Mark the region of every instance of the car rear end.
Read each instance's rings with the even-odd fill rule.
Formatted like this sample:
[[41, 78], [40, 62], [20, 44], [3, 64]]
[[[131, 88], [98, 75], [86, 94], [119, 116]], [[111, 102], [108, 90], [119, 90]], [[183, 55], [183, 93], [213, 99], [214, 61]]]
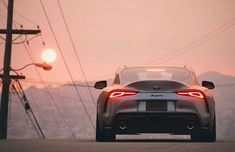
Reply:
[[127, 68], [119, 72], [116, 76], [118, 79], [117, 83], [112, 85], [117, 89], [112, 89], [107, 95], [104, 110], [104, 117], [105, 127], [114, 129], [116, 133], [121, 134], [150, 133], [165, 133], [186, 134], [190, 134], [199, 129], [208, 129], [210, 116], [208, 108], [208, 104], [206, 98], [207, 95], [204, 87], [198, 87], [194, 73], [190, 70], [186, 68], [156, 67], [157, 68], [147, 67], [135, 67], [133, 68]]
[[[131, 83], [126, 87], [122, 89], [115, 90], [109, 93], [104, 111], [104, 117], [105, 127], [114, 129], [117, 134], [125, 134], [148, 133], [165, 133], [186, 134], [190, 134], [195, 130], [208, 127], [209, 115], [205, 98], [201, 98], [202, 92], [194, 89], [189, 89], [189, 87], [183, 84], [177, 82], [171, 81], [158, 81], [158, 85], [163, 89], [156, 90], [153, 89], [153, 84], [157, 81], [142, 81], [144, 82], [137, 82], [143, 85]], [[194, 93], [194, 96], [186, 95], [187, 94]], [[138, 85], [146, 88], [137, 88]], [[166, 88], [168, 85], [170, 88]]]

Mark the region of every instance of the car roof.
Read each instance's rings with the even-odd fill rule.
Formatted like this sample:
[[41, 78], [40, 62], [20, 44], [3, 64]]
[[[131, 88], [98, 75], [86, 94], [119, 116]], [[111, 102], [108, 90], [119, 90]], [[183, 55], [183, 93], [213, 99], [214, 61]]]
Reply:
[[130, 66], [125, 65], [118, 67], [118, 68], [115, 74], [115, 75], [122, 72], [122, 71], [126, 69], [137, 68], [174, 68], [178, 69], [176, 68], [180, 69], [184, 69], [190, 72], [190, 73], [194, 73], [194, 72], [191, 67], [187, 66], [181, 66], [183, 67], [177, 66], [179, 67], [175, 66], [157, 66], [151, 65], [145, 66], [147, 65], [143, 66]]

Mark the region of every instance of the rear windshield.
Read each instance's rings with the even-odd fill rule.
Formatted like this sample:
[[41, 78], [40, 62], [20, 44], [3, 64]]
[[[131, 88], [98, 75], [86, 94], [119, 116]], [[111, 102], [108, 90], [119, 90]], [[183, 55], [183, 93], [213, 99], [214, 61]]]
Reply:
[[186, 69], [182, 68], [161, 68], [159, 67], [155, 68], [137, 67], [135, 68], [130, 68], [124, 69], [121, 73], [121, 77], [120, 79], [121, 83], [130, 82], [149, 80], [171, 80], [186, 83], [186, 84], [190, 83], [190, 71]]

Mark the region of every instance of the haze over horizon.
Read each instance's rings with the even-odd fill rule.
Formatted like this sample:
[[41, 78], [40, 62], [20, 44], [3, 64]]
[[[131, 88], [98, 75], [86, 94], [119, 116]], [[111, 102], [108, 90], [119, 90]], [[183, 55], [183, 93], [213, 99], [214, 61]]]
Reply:
[[[45, 86], [41, 84], [41, 88], [33, 86], [29, 86], [28, 88], [24, 88], [29, 102], [44, 133], [47, 139], [54, 138], [75, 138], [79, 139], [86, 138], [94, 138], [94, 130], [82, 106], [81, 101], [78, 97], [73, 87], [68, 85], [49, 86]], [[215, 72], [208, 72], [198, 76], [199, 80], [213, 80], [216, 87], [212, 91], [215, 100], [217, 123], [217, 138], [235, 139], [235, 121], [234, 117], [235, 111], [234, 101], [235, 95], [233, 90], [235, 89], [235, 77], [228, 76]], [[19, 100], [16, 94], [13, 91], [11, 95], [11, 100], [9, 108], [9, 128], [8, 133], [10, 139], [34, 138], [38, 138], [36, 132], [26, 114], [24, 109]], [[96, 108], [94, 101], [93, 103], [87, 87], [80, 86], [78, 85], [77, 87], [90, 116], [95, 125]], [[143, 138], [154, 139], [158, 138], [181, 139], [188, 138], [188, 136], [166, 135], [158, 134], [154, 135], [150, 134], [151, 135], [137, 136], [127, 136], [123, 138], [136, 138], [134, 139]], [[94, 99], [96, 100], [101, 90], [91, 89]], [[23, 82], [24, 86], [29, 84]]]

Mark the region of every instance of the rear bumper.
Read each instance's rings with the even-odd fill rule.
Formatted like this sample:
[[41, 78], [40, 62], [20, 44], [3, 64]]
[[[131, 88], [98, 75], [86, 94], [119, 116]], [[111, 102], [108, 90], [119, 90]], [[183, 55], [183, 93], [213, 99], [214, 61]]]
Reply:
[[[207, 110], [205, 101], [201, 99], [197, 99], [189, 97], [185, 97], [179, 96], [174, 93], [140, 93], [135, 96], [119, 98], [115, 98], [107, 102], [104, 113], [100, 113], [100, 118], [104, 122], [104, 126], [107, 130], [108, 128], [113, 129], [118, 133], [170, 133], [189, 134], [193, 131], [199, 129], [208, 128], [213, 118], [211, 114]], [[189, 130], [185, 127], [190, 123], [194, 125], [194, 129]], [[123, 121], [126, 125], [126, 129], [120, 129], [119, 125]], [[161, 96], [162, 97], [155, 97], [155, 96]], [[153, 98], [151, 95], [155, 95]]]
[[190, 134], [199, 129], [206, 128], [208, 127], [202, 127], [198, 118], [196, 114], [190, 113], [166, 113], [163, 112], [159, 113], [121, 113], [115, 116], [113, 124], [112, 125], [113, 130], [118, 134], [127, 134], [148, 133], [164, 133], [183, 134]]

